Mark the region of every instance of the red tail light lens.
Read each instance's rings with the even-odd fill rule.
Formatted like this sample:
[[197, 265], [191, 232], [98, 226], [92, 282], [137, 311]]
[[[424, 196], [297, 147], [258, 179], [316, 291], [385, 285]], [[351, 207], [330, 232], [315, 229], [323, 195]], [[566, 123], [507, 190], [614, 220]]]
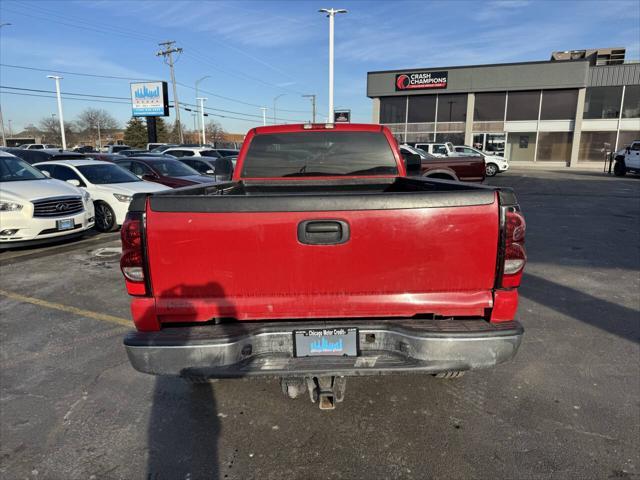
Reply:
[[142, 230], [142, 219], [140, 214], [128, 213], [121, 229], [122, 253], [120, 263], [121, 270], [126, 280], [128, 293], [135, 295], [143, 295], [146, 293], [144, 283], [145, 278], [144, 274], [143, 259]]
[[503, 271], [502, 287], [508, 288], [519, 287], [524, 267], [527, 259], [524, 245], [526, 228], [526, 224], [524, 218], [519, 212], [506, 210], [506, 228], [505, 251]]

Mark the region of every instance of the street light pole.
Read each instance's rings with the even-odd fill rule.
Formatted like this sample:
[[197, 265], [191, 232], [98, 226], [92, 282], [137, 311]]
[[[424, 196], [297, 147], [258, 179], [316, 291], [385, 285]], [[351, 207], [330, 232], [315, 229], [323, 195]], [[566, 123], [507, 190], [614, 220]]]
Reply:
[[60, 87], [60, 80], [64, 77], [52, 75], [48, 75], [47, 78], [55, 80], [56, 86], [56, 90], [58, 110], [58, 115], [60, 123], [61, 133], [62, 149], [66, 151], [66, 139], [64, 127], [64, 123], [62, 105]]
[[302, 97], [311, 99], [312, 107], [312, 123], [316, 123], [316, 95], [314, 94], [309, 94], [307, 95], [302, 95]]
[[[2, 143], [3, 147], [7, 147], [6, 140], [4, 124], [1, 107], [0, 108], [0, 129], [2, 137]], [[2, 22], [4, 23], [0, 23], [0, 28], [2, 27], [9, 26], [12, 24], [8, 22]]]
[[206, 142], [205, 130], [204, 119], [204, 103], [207, 99], [208, 98], [199, 97], [196, 99], [200, 101], [200, 108], [201, 128], [202, 140], [202, 144], [203, 146]]
[[333, 124], [334, 120], [334, 27], [335, 15], [339, 13], [347, 13], [347, 10], [343, 9], [320, 9], [319, 12], [326, 13], [329, 20], [329, 110], [328, 112], [329, 118], [328, 122]]
[[277, 100], [283, 96], [287, 95], [285, 94], [281, 94], [277, 96], [276, 96], [273, 101], [273, 119], [274, 125], [277, 124], [277, 115], [276, 104]]
[[265, 107], [260, 107], [260, 108], [262, 112], [263, 120], [263, 126], [266, 126], [266, 114], [267, 108]]
[[199, 83], [208, 78], [211, 78], [211, 76], [207, 75], [202, 77], [195, 82], [195, 88], [196, 106], [197, 104], [197, 100], [199, 96]]

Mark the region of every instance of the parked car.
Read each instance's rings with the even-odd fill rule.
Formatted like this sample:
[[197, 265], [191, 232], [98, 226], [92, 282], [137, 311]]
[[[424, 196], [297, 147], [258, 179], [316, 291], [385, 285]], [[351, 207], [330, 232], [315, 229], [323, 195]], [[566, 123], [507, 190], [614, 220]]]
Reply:
[[215, 148], [216, 152], [220, 154], [221, 156], [226, 157], [237, 157], [239, 154], [239, 150], [233, 149], [225, 149]]
[[132, 367], [147, 374], [180, 376], [196, 382], [246, 375], [280, 376], [283, 393], [292, 398], [306, 393], [324, 409], [330, 409], [343, 399], [347, 376], [419, 373], [451, 378], [473, 369], [491, 367], [515, 356], [524, 331], [516, 319], [518, 289], [526, 259], [524, 248], [525, 223], [512, 190], [422, 178], [406, 178], [406, 169], [392, 133], [385, 126], [352, 124], [261, 126], [250, 131], [233, 175], [233, 184], [224, 183], [137, 196], [123, 226], [121, 267], [132, 302], [133, 321], [138, 331], [127, 335], [124, 342]]
[[5, 152], [0, 152], [0, 249], [39, 244], [66, 238], [83, 235], [86, 231], [94, 226], [95, 218], [94, 207], [89, 194], [70, 184], [49, 178], [38, 170], [20, 158]]
[[5, 150], [31, 164], [51, 160], [76, 159], [81, 159], [85, 158], [84, 155], [76, 152], [66, 151], [59, 149], [31, 149], [9, 148]]
[[464, 156], [479, 156], [484, 159], [485, 165], [486, 176], [492, 177], [499, 173], [507, 171], [509, 167], [508, 159], [503, 156], [488, 154], [472, 147], [464, 146], [454, 146], [455, 152]]
[[178, 160], [195, 170], [202, 175], [210, 176], [217, 182], [226, 181], [230, 181], [233, 171], [233, 165], [231, 157], [212, 158], [202, 157], [183, 157]]
[[30, 150], [36, 150], [47, 149], [60, 148], [55, 145], [51, 144], [39, 144], [35, 143], [33, 144], [23, 144], [18, 147], [18, 148]]
[[440, 157], [455, 156], [455, 151], [452, 142], [428, 142], [426, 143], [416, 143], [414, 146], [436, 157]]
[[146, 149], [147, 151], [151, 151], [159, 147], [170, 145], [167, 143], [147, 143], [147, 147]]
[[162, 152], [171, 155], [178, 158], [187, 157], [200, 157], [219, 158], [223, 156], [214, 149], [207, 147], [192, 147], [181, 146], [177, 147], [172, 147], [167, 149]]
[[148, 154], [148, 150], [136, 149], [130, 149], [126, 150], [121, 150], [116, 153], [120, 155], [127, 157], [133, 156], [139, 154]]
[[[485, 178], [485, 169], [484, 158], [477, 156], [458, 157], [442, 156], [439, 157], [428, 153], [420, 149], [406, 145], [401, 145], [399, 148], [402, 156], [407, 164], [413, 161], [419, 161], [420, 169], [414, 174], [425, 177], [472, 182], [482, 182]], [[413, 160], [416, 155], [421, 158]]]
[[118, 154], [113, 154], [97, 152], [93, 152], [91, 153], [85, 154], [85, 158], [104, 161], [114, 162], [115, 160], [127, 158], [125, 156]]
[[624, 153], [616, 152], [614, 168], [614, 174], [617, 176], [623, 176], [629, 172], [640, 174], [640, 140], [636, 140], [623, 150]]
[[[166, 150], [170, 148], [180, 146], [177, 144], [162, 144], [156, 147], [155, 147], [150, 150], [150, 153], [162, 153]], [[151, 145], [153, 144], [148, 144]]]
[[114, 230], [123, 223], [130, 202], [134, 193], [149, 192], [158, 192], [167, 189], [157, 184], [142, 181], [134, 175], [113, 163], [87, 159], [82, 160], [64, 160], [39, 163], [34, 165], [41, 171], [52, 178], [65, 181], [81, 188], [89, 193], [95, 206], [96, 220], [96, 229], [102, 232], [106, 232]]
[[80, 146], [72, 149], [73, 152], [82, 153], [84, 154], [89, 153], [98, 152], [91, 146]]
[[106, 148], [105, 153], [116, 154], [114, 153], [119, 153], [120, 151], [129, 150], [131, 149], [131, 147], [126, 145], [108, 145]]
[[203, 183], [211, 183], [215, 181], [207, 175], [202, 175], [197, 171], [186, 165], [175, 158], [159, 157], [144, 157], [132, 157], [125, 159], [115, 161], [116, 164], [130, 171], [138, 177], [146, 181], [158, 183], [174, 188]]

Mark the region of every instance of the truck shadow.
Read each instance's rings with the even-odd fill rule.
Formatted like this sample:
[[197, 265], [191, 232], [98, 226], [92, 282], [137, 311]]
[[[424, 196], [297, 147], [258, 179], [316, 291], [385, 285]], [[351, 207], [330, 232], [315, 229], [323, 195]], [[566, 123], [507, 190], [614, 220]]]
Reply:
[[553, 309], [562, 314], [570, 317], [636, 343], [640, 343], [640, 324], [638, 311], [612, 302], [600, 299], [589, 294], [557, 283], [529, 273], [525, 273], [520, 290], [522, 296], [535, 302]]
[[[148, 480], [181, 479], [218, 479], [220, 474], [218, 444], [218, 440], [221, 430], [216, 401], [214, 382], [195, 383], [179, 377], [157, 376], [155, 382], [151, 412], [148, 425], [148, 453], [147, 476]], [[230, 307], [222, 287], [216, 283], [193, 286], [183, 285], [161, 293], [159, 297], [180, 299], [181, 311], [195, 315], [197, 308], [188, 302], [190, 298], [206, 298], [213, 302], [220, 302], [226, 305], [228, 317], [235, 317], [235, 308]], [[188, 328], [184, 328], [185, 333], [193, 332]]]

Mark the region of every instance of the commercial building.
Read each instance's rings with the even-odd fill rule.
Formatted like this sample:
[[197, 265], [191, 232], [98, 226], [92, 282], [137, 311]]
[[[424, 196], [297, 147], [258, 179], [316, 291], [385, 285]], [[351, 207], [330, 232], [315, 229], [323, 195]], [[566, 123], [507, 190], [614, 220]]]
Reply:
[[512, 162], [558, 162], [572, 167], [584, 162], [603, 161], [604, 151], [621, 149], [640, 136], [640, 63], [624, 63], [625, 48], [554, 52], [548, 61], [485, 65], [429, 68], [368, 72], [367, 95], [373, 99], [373, 122], [388, 125], [399, 141], [408, 143], [450, 141], [456, 144], [473, 145], [486, 151], [503, 153]]

